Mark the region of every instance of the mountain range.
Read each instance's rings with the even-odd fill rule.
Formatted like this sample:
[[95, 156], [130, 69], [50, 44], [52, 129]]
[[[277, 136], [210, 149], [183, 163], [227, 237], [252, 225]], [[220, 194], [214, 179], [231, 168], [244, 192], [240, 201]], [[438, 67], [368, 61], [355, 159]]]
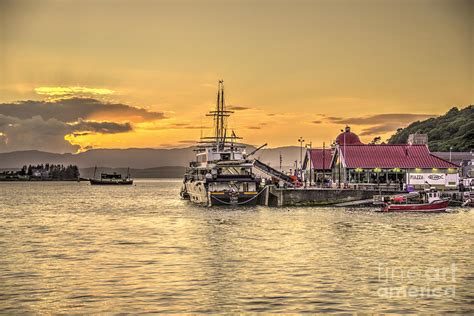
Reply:
[[[88, 177], [92, 176], [94, 167], [98, 167], [103, 170], [125, 173], [127, 168], [131, 168], [131, 174], [136, 177], [173, 177], [182, 175], [186, 166], [195, 159], [194, 146], [184, 148], [159, 149], [145, 148], [113, 149], [94, 149], [74, 154], [70, 153], [61, 154], [34, 150], [0, 153], [0, 169], [15, 169], [20, 168], [24, 165], [49, 164], [77, 165], [81, 170], [81, 176]], [[429, 147], [431, 151], [459, 151], [468, 151], [474, 148], [474, 107], [470, 105], [463, 109], [453, 108], [444, 115], [422, 121], [417, 121], [404, 128], [400, 128], [387, 142], [392, 143], [406, 143], [409, 134], [416, 133], [428, 133]], [[282, 159], [282, 169], [287, 170], [294, 167], [295, 161], [300, 159], [300, 146], [288, 146], [287, 147], [265, 148], [258, 151], [254, 157], [270, 165], [278, 168], [280, 164], [280, 154]], [[251, 145], [246, 145], [246, 150], [249, 154], [256, 147]]]
[[[194, 147], [188, 147], [186, 148], [160, 149], [142, 148], [118, 149], [95, 149], [75, 154], [68, 153], [60, 154], [33, 150], [4, 153], [0, 153], [0, 169], [13, 169], [20, 168], [24, 165], [48, 163], [52, 164], [77, 165], [81, 170], [81, 176], [85, 176], [93, 173], [93, 168], [96, 166], [103, 170], [110, 170], [115, 171], [109, 168], [120, 168], [120, 172], [124, 173], [127, 167], [131, 167], [133, 176], [148, 177], [155, 175], [152, 177], [167, 177], [171, 175], [182, 174], [186, 166], [195, 159]], [[300, 154], [300, 148], [297, 146], [287, 146], [289, 147], [268, 148], [262, 149], [255, 154], [254, 157], [268, 164], [278, 167], [280, 162], [280, 153], [282, 157], [282, 168], [287, 169], [294, 166], [294, 160], [299, 160]], [[248, 144], [245, 150], [249, 153], [256, 148]]]

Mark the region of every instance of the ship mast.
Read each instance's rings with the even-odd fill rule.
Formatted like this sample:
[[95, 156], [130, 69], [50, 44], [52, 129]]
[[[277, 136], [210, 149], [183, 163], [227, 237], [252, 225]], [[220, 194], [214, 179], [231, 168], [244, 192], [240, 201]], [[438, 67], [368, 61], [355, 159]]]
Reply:
[[215, 134], [214, 138], [215, 146], [217, 150], [221, 150], [224, 148], [226, 141], [226, 133], [227, 125], [226, 127], [227, 119], [233, 111], [227, 111], [225, 108], [224, 87], [223, 80], [218, 81], [218, 90], [217, 95], [216, 110], [211, 112], [206, 116], [212, 116], [214, 120], [215, 128]]

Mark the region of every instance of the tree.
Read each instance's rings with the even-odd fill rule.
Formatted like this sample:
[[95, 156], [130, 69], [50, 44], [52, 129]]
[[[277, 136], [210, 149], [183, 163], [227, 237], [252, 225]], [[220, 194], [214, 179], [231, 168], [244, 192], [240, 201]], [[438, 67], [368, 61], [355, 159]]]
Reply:
[[474, 106], [470, 105], [462, 109], [459, 109], [455, 107], [451, 108], [446, 114], [428, 119], [423, 121], [417, 121], [402, 129], [397, 129], [396, 133], [389, 138], [388, 143], [393, 144], [402, 144], [406, 143], [410, 134], [419, 133], [424, 133], [428, 134], [428, 144], [431, 151], [449, 151], [451, 147], [453, 151], [469, 151], [474, 149], [474, 139], [473, 135], [474, 123]]
[[381, 137], [379, 136], [375, 137], [369, 144], [380, 144], [381, 142]]

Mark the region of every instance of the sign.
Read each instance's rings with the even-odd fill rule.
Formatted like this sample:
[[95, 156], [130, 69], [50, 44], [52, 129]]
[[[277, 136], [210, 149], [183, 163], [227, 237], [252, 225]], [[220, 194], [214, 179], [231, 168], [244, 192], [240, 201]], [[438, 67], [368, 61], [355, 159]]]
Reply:
[[459, 183], [459, 176], [456, 172], [455, 174], [446, 174], [446, 186], [451, 187], [457, 187]]
[[407, 176], [409, 177], [408, 182], [409, 184], [418, 185], [425, 185], [423, 184], [428, 183], [431, 185], [445, 185], [445, 174], [437, 173], [411, 173]]
[[457, 186], [459, 181], [458, 174], [433, 173], [432, 173], [409, 173], [408, 176], [408, 184], [417, 185], [423, 185], [427, 183], [431, 185]]

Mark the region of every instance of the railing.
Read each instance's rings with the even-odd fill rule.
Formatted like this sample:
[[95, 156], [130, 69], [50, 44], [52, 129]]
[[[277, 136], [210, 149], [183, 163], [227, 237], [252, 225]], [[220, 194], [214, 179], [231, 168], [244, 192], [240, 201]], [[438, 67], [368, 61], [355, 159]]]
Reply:
[[396, 183], [388, 184], [380, 183], [382, 184], [364, 183], [350, 183], [346, 185], [348, 188], [358, 190], [364, 190], [385, 191], [401, 191], [400, 186], [400, 185]]
[[292, 181], [291, 177], [267, 165], [256, 159], [254, 161], [254, 167], [267, 174], [278, 179], [279, 179], [292, 185]]

